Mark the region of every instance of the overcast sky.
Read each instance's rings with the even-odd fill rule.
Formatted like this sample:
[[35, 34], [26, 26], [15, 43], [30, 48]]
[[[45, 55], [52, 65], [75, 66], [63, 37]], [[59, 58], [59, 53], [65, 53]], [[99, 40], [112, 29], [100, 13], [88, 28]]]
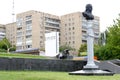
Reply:
[[[117, 18], [119, 13], [120, 13], [120, 0], [14, 0], [14, 6], [15, 6], [14, 10], [15, 14], [16, 14], [27, 11], [31, 10], [35, 10], [43, 12], [52, 14], [60, 16], [66, 14], [74, 12], [79, 12], [77, 11], [83, 12], [85, 9], [86, 4], [90, 3], [91, 4], [93, 5], [93, 15], [95, 15], [100, 17], [100, 31], [102, 31], [106, 30], [106, 28], [112, 24], [113, 24], [113, 19], [116, 19]], [[11, 23], [12, 21], [12, 4], [13, 0], [0, 0], [0, 24], [4, 24]]]

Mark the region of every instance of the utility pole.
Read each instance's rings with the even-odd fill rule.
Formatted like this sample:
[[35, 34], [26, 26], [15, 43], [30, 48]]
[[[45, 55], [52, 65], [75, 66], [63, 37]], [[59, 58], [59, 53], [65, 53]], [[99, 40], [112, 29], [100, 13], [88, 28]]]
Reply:
[[14, 15], [15, 17], [14, 8], [14, 0], [12, 2], [12, 24], [14, 21]]

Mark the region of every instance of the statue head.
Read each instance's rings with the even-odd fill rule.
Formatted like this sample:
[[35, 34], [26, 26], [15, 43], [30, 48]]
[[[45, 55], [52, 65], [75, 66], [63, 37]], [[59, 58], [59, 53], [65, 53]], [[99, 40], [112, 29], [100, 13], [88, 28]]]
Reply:
[[91, 4], [87, 4], [86, 7], [86, 8], [85, 12], [82, 13], [83, 15], [86, 19], [87, 20], [93, 20], [94, 18], [94, 16], [92, 14], [92, 5]]
[[92, 13], [92, 5], [91, 4], [87, 4], [86, 7], [86, 8], [85, 12]]

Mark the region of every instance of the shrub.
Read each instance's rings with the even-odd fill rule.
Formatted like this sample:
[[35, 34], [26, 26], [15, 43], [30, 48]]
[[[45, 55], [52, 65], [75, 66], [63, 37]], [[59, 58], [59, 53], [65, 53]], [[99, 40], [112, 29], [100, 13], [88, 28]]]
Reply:
[[107, 60], [116, 59], [120, 59], [120, 48], [118, 48], [114, 46], [109, 46], [105, 45], [107, 46], [101, 46], [97, 49], [95, 51], [95, 56], [97, 56], [99, 60]]

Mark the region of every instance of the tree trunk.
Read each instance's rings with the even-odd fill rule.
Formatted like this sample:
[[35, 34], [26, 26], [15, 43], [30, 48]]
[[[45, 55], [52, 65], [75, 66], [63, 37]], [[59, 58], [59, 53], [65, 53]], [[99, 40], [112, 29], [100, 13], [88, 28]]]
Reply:
[[10, 48], [8, 48], [7, 51], [8, 54], [10, 49]]

